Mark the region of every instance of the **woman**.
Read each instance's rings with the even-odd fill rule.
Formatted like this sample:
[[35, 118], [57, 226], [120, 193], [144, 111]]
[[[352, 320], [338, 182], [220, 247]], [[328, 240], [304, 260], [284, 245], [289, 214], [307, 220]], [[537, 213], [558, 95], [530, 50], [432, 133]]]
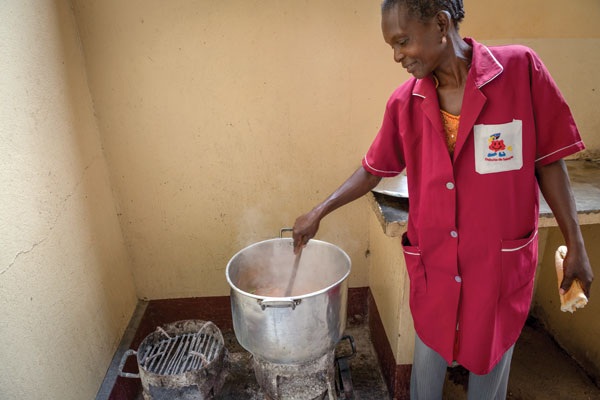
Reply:
[[537, 257], [538, 185], [554, 213], [569, 250], [561, 290], [568, 290], [574, 278], [579, 279], [588, 298], [593, 276], [580, 231], [574, 202], [563, 158], [584, 148], [570, 111], [559, 91], [540, 59], [531, 49], [521, 46], [487, 47], [470, 38], [461, 38], [457, 29], [465, 14], [461, 0], [385, 0], [382, 6], [382, 28], [384, 39], [393, 49], [394, 57], [413, 77], [399, 87], [388, 100], [382, 126], [358, 170], [335, 192], [311, 211], [299, 217], [294, 224], [295, 252], [316, 234], [321, 219], [331, 211], [367, 193], [384, 177], [395, 176], [406, 167], [411, 201], [407, 233], [401, 238], [411, 285], [410, 306], [416, 332], [415, 353], [411, 377], [411, 399], [440, 399], [447, 365], [455, 361], [470, 371], [468, 399], [505, 399], [512, 351], [526, 319], [531, 299]]

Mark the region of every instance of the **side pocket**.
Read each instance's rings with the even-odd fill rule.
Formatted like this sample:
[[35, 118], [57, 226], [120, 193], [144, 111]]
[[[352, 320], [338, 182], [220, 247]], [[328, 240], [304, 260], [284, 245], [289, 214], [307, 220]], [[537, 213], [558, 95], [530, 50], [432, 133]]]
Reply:
[[537, 262], [537, 230], [533, 230], [527, 237], [514, 240], [503, 240], [501, 246], [502, 273], [500, 293], [500, 298], [514, 297], [514, 301], [518, 302], [527, 300], [531, 294]]
[[402, 246], [408, 274], [410, 281], [411, 294], [418, 295], [425, 294], [427, 290], [427, 283], [424, 265], [422, 264], [421, 252], [418, 246], [412, 246], [409, 241], [406, 232], [404, 232], [401, 239]]

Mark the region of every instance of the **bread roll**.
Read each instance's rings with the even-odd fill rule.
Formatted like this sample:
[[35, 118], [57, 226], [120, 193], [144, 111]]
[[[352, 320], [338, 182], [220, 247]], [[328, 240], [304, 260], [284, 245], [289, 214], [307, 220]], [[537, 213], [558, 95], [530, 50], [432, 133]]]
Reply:
[[[568, 311], [572, 313], [578, 308], [582, 308], [587, 304], [588, 300], [584, 293], [578, 280], [574, 279], [570, 288], [563, 296], [559, 293], [561, 304], [560, 310], [564, 312]], [[567, 246], [560, 246], [555, 253], [555, 262], [558, 281], [558, 286], [559, 290], [564, 275], [563, 268], [563, 262], [567, 253]]]

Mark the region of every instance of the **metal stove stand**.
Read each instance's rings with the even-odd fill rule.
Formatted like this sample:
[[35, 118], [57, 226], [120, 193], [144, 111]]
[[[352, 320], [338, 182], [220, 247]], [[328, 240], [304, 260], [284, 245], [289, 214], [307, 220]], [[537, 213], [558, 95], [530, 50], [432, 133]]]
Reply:
[[353, 338], [348, 335], [341, 338], [348, 341], [352, 350], [350, 354], [336, 357], [334, 349], [316, 360], [295, 364], [283, 364], [270, 362], [253, 355], [253, 366], [258, 384], [269, 400], [319, 400], [327, 398], [329, 400], [348, 399], [354, 399], [352, 382], [350, 373], [349, 360], [355, 356], [356, 350]]

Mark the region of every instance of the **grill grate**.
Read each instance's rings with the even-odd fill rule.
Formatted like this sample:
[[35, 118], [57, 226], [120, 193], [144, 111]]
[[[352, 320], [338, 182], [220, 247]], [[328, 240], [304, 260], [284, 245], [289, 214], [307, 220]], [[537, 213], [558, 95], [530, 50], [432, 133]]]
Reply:
[[150, 373], [165, 375], [175, 375], [203, 368], [215, 359], [223, 345], [222, 339], [208, 333], [202, 329], [196, 334], [191, 333], [179, 335], [171, 337], [164, 331], [160, 332], [168, 337], [145, 349], [141, 364], [144, 369]]

